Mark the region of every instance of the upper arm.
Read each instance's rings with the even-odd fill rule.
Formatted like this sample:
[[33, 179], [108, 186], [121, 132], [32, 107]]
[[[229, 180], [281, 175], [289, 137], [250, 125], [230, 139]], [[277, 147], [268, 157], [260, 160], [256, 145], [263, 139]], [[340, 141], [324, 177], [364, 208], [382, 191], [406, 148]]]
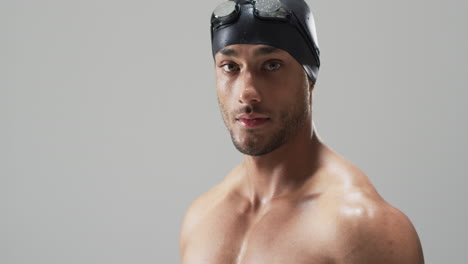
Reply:
[[216, 186], [209, 191], [201, 195], [196, 199], [194, 200], [186, 211], [182, 222], [181, 229], [179, 235], [179, 244], [180, 252], [183, 252], [189, 238], [192, 233], [196, 229], [198, 225], [205, 217], [207, 212], [213, 203], [212, 203], [216, 194]]
[[200, 219], [201, 217], [202, 196], [195, 200], [194, 200], [186, 211], [182, 222], [181, 229], [179, 235], [179, 244], [180, 252], [182, 253], [185, 247], [185, 245], [190, 234], [193, 229]]
[[340, 226], [341, 239], [338, 243], [337, 259], [337, 263], [350, 264], [363, 264], [367, 263], [392, 264], [420, 264], [424, 263], [421, 245], [417, 234], [411, 222], [403, 213], [387, 204], [383, 202], [378, 204], [367, 205], [359, 207], [360, 213], [348, 215], [342, 215], [342, 220]]
[[184, 246], [188, 231], [189, 228], [188, 227], [190, 220], [190, 213], [192, 206], [191, 204], [188, 209], [186, 211], [183, 218], [181, 228], [179, 234], [179, 245], [180, 251], [182, 251]]

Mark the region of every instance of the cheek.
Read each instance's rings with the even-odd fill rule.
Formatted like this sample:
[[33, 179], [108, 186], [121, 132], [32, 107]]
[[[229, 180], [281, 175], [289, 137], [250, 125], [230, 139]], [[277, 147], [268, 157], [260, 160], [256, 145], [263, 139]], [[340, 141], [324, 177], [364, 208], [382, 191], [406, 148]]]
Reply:
[[231, 103], [232, 101], [231, 96], [232, 98], [231, 90], [228, 85], [229, 85], [227, 81], [223, 79], [217, 78], [216, 81], [216, 87], [218, 103], [224, 119], [227, 121], [229, 121], [225, 119], [229, 119], [229, 114], [231, 110]]
[[221, 77], [217, 75], [216, 78], [216, 89], [219, 100], [223, 100], [224, 103], [227, 103], [227, 99], [228, 100], [234, 96], [233, 92], [233, 81], [228, 78], [224, 77]]
[[279, 81], [279, 85], [277, 91], [276, 89], [275, 97], [277, 101], [276, 104], [278, 108], [285, 109], [295, 105], [296, 106], [305, 104], [309, 106], [308, 99], [310, 95], [307, 85], [302, 81], [302, 76], [297, 76], [297, 78], [287, 80], [283, 80]]
[[230, 75], [222, 72], [219, 72], [217, 78], [217, 82], [223, 87], [227, 89], [228, 88], [233, 85], [233, 81], [234, 83], [236, 79], [235, 76]]

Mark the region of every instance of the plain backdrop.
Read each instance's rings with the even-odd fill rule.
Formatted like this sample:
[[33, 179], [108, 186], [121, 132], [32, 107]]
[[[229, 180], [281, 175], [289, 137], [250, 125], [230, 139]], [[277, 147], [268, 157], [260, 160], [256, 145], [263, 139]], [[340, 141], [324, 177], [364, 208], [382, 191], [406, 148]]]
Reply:
[[[220, 1], [79, 0], [0, 0], [0, 264], [179, 263], [178, 238], [183, 215], [192, 201], [218, 183], [243, 158], [232, 145], [217, 106], [208, 22], [212, 11]], [[427, 263], [465, 263], [468, 258], [467, 166], [468, 162], [467, 92], [468, 60], [468, 0], [322, 1], [308, 1], [315, 15], [322, 62], [313, 100], [314, 122], [322, 140], [365, 172], [385, 199], [408, 215], [419, 233]]]

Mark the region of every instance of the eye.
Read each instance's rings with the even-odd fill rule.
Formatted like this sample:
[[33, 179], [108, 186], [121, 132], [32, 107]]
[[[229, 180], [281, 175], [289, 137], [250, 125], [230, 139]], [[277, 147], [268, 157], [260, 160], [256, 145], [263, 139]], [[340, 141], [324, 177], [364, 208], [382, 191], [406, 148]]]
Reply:
[[267, 62], [264, 66], [264, 68], [268, 71], [274, 71], [278, 70], [281, 66], [281, 63], [273, 61], [269, 62]]
[[239, 71], [239, 66], [237, 64], [231, 63], [226, 63], [222, 65], [221, 66], [225, 72], [232, 72]]

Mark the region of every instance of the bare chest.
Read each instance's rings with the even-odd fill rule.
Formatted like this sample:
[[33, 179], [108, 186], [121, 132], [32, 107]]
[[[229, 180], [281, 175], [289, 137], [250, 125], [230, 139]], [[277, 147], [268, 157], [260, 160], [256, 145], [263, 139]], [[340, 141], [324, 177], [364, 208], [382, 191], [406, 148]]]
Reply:
[[277, 263], [306, 264], [313, 264], [332, 263], [328, 257], [327, 246], [326, 242], [322, 239], [323, 235], [320, 230], [318, 223], [319, 219], [315, 219], [313, 214], [303, 212], [296, 208], [278, 207], [253, 217], [237, 210], [214, 210], [198, 223], [191, 235], [182, 254], [183, 264], [217, 264], [221, 263], [238, 264], [260, 264], [264, 263], [273, 264]]

